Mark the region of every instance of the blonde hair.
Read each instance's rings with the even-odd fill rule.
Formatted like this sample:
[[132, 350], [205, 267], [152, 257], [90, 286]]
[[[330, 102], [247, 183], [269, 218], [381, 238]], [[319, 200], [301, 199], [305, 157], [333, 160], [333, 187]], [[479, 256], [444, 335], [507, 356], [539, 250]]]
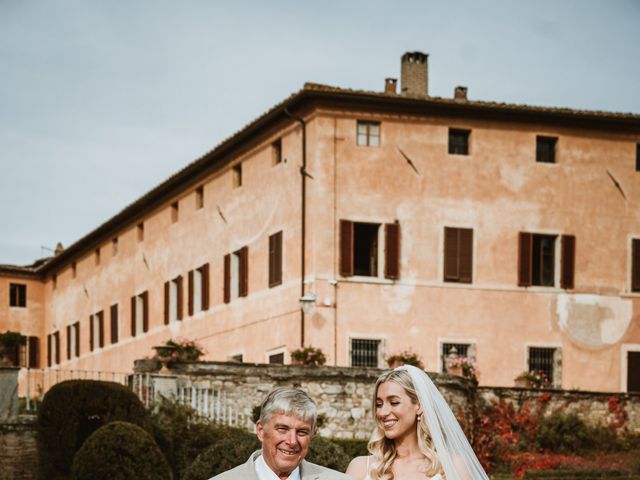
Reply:
[[[374, 390], [372, 406], [372, 410], [376, 419], [374, 430], [368, 444], [368, 449], [373, 457], [370, 463], [368, 473], [373, 480], [393, 480], [392, 466], [397, 454], [394, 440], [386, 438], [383, 430], [375, 415], [377, 409], [376, 404], [377, 393], [380, 385], [386, 382], [393, 382], [401, 386], [409, 397], [413, 404], [420, 404], [414, 385], [408, 372], [404, 370], [392, 370], [381, 375], [377, 380]], [[425, 456], [423, 470], [426, 475], [431, 476], [444, 473], [425, 420], [424, 415], [420, 415], [416, 423], [418, 444], [419, 451]], [[421, 405], [424, 412], [425, 406]]]

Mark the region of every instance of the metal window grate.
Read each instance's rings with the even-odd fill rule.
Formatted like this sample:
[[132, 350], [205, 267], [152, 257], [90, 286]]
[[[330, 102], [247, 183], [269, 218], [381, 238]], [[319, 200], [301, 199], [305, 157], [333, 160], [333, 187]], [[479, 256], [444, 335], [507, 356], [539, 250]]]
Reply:
[[284, 353], [277, 353], [269, 356], [269, 364], [284, 364]]
[[553, 376], [554, 372], [554, 360], [555, 348], [549, 348], [529, 347], [529, 371], [532, 372], [539, 371], [545, 374], [550, 384], [553, 384], [554, 378]]
[[351, 339], [351, 366], [370, 367], [378, 367], [378, 353], [380, 340], [362, 339]]
[[460, 343], [442, 343], [442, 349], [441, 353], [442, 363], [441, 368], [443, 373], [446, 373], [446, 359], [451, 349], [455, 347], [459, 357], [468, 357], [470, 344]]

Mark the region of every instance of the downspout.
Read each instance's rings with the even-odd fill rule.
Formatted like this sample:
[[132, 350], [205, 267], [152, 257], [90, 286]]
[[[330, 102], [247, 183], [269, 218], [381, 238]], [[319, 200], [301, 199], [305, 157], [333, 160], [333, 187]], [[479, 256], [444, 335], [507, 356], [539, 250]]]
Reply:
[[[305, 296], [305, 277], [306, 273], [305, 269], [306, 231], [306, 178], [307, 174], [306, 169], [306, 124], [303, 118], [293, 114], [285, 107], [283, 111], [289, 117], [299, 122], [302, 129], [302, 165], [300, 169], [302, 183], [301, 186], [301, 291], [300, 296]], [[305, 332], [305, 314], [301, 304], [300, 309], [300, 346], [304, 348]]]

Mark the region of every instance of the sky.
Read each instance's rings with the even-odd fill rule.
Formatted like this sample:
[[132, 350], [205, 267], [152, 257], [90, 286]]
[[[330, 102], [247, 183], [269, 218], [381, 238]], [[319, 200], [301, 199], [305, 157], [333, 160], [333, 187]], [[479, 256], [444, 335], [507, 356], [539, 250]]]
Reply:
[[467, 85], [469, 99], [594, 110], [640, 113], [640, 0], [478, 0], [420, 1], [386, 0], [260, 1], [239, 0], [0, 0], [0, 264], [27, 265], [50, 254], [58, 242], [68, 247], [172, 175], [309, 82], [356, 89], [382, 91], [385, 77], [399, 77], [401, 55], [409, 50], [429, 53], [429, 88], [431, 96], [452, 97], [456, 85]]

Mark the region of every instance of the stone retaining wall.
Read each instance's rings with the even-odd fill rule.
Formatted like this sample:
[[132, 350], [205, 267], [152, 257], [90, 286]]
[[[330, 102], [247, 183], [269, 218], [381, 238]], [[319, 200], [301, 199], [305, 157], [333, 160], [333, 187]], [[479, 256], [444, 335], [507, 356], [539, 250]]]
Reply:
[[36, 431], [36, 420], [35, 416], [21, 416], [9, 422], [0, 423], [0, 480], [32, 480], [36, 478], [37, 462]]

